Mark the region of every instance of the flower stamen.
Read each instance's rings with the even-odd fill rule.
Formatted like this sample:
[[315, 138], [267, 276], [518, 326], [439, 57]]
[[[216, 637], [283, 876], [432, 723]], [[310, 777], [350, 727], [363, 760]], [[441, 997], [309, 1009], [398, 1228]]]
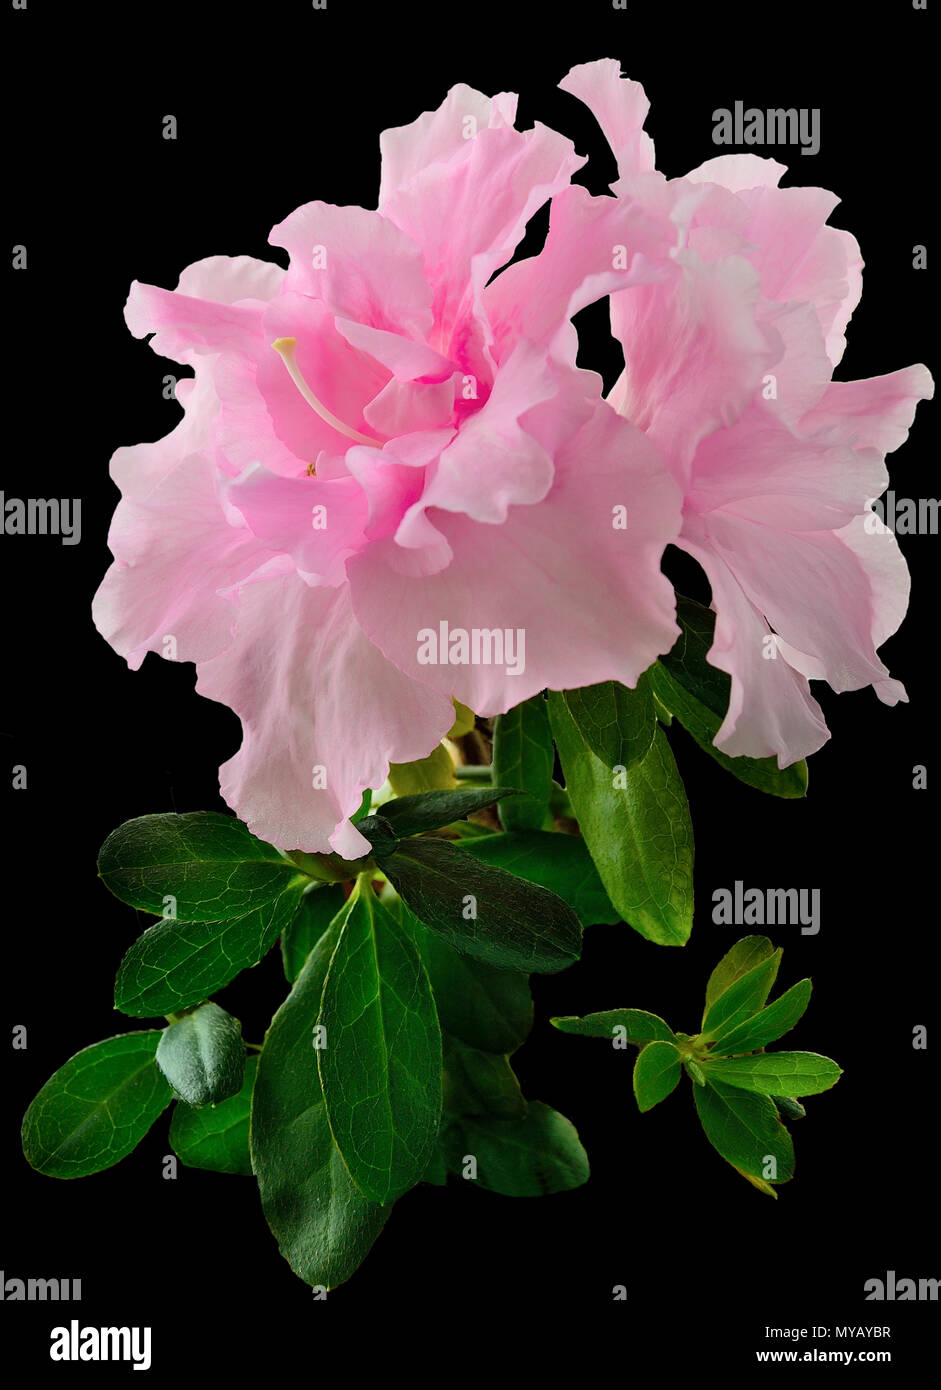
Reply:
[[290, 376], [301, 396], [322, 420], [334, 429], [358, 443], [381, 448], [381, 441], [363, 434], [348, 426], [336, 416], [314, 395], [302, 374], [295, 356], [297, 341], [295, 337], [283, 337], [275, 340], [270, 346], [280, 355]]

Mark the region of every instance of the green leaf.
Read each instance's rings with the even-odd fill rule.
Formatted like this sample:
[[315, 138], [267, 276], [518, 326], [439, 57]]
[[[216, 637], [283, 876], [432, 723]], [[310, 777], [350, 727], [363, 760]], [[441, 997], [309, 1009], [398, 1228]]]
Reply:
[[437, 1186], [445, 1186], [447, 1179], [447, 1166], [444, 1154], [439, 1143], [435, 1148], [428, 1166], [422, 1178], [422, 1182]]
[[396, 837], [401, 838], [440, 828], [488, 806], [506, 797], [517, 799], [512, 788], [486, 786], [434, 791], [401, 797], [384, 803], [378, 814], [391, 826]]
[[774, 946], [767, 937], [754, 935], [740, 939], [721, 959], [711, 973], [706, 987], [704, 1019], [714, 1001], [740, 978], [761, 962], [774, 954]]
[[505, 830], [540, 830], [547, 821], [552, 785], [554, 753], [545, 700], [542, 695], [536, 695], [495, 719], [493, 733], [493, 779], [500, 786], [516, 789], [525, 794], [503, 802], [498, 807], [500, 822]]
[[790, 1097], [785, 1097], [774, 1095], [772, 1099], [780, 1112], [788, 1118], [792, 1120], [802, 1119], [806, 1117], [806, 1110], [798, 1101]]
[[534, 830], [493, 834], [462, 842], [461, 848], [483, 862], [494, 865], [553, 892], [569, 905], [584, 925], [612, 924], [622, 920], [607, 896], [584, 839], [579, 835]]
[[725, 1035], [722, 1040], [715, 1048], [712, 1055], [726, 1055], [755, 1052], [778, 1039], [793, 1028], [805, 1011], [810, 1000], [812, 984], [808, 977], [793, 986], [770, 1005]]
[[662, 1018], [649, 1012], [633, 1009], [617, 1009], [595, 1013], [580, 1018], [573, 1016], [554, 1017], [549, 1021], [562, 1032], [586, 1036], [612, 1038], [618, 1036], [633, 1044], [644, 1044], [655, 1041], [676, 1043], [676, 1036]]
[[[706, 1136], [722, 1157], [750, 1179], [781, 1183], [792, 1178], [794, 1167], [793, 1145], [789, 1133], [780, 1120], [774, 1103], [767, 1097], [726, 1086], [711, 1078], [706, 1085], [693, 1087], [696, 1108]], [[775, 1177], [766, 1177], [772, 1158], [776, 1166]]]
[[646, 674], [641, 676], [635, 689], [631, 689], [614, 680], [562, 692], [562, 698], [581, 737], [595, 756], [612, 772], [617, 766], [627, 769], [647, 755], [656, 731], [656, 720], [649, 681]]
[[579, 956], [581, 932], [576, 915], [561, 899], [549, 891], [477, 859], [472, 854], [439, 838], [403, 840], [393, 855], [382, 862], [383, 871], [412, 912], [426, 928], [443, 937], [453, 947], [501, 968], [548, 973], [563, 969]]
[[441, 1112], [442, 1078], [441, 1037], [430, 984], [405, 916], [397, 923], [361, 879], [346, 909], [324, 987], [318, 1024], [324, 1030], [325, 1044], [316, 1051], [331, 1132], [354, 1181], [367, 1198], [382, 1204], [394, 1200], [422, 1179], [436, 1145]]
[[489, 1116], [502, 1119], [510, 1119], [523, 1114], [527, 1107], [508, 1057], [466, 1046], [457, 1039], [446, 1037], [444, 1061], [444, 1108], [449, 1116]]
[[249, 1148], [249, 1122], [252, 1090], [258, 1063], [257, 1054], [246, 1059], [242, 1086], [237, 1095], [218, 1104], [196, 1109], [179, 1100], [174, 1108], [169, 1133], [171, 1147], [184, 1165], [219, 1172], [252, 1176]]
[[476, 1184], [484, 1188], [508, 1196], [538, 1196], [572, 1189], [586, 1182], [589, 1176], [588, 1160], [574, 1127], [565, 1117], [540, 1102], [531, 1102], [519, 1118], [505, 1119], [464, 1117], [447, 1125], [442, 1134], [442, 1146], [450, 1170], [463, 1175], [468, 1157], [476, 1159]]
[[476, 720], [474, 712], [468, 707], [453, 697], [452, 698], [455, 714], [455, 720], [446, 737], [453, 740], [464, 736], [474, 729]]
[[583, 835], [613, 907], [637, 932], [662, 945], [682, 945], [688, 938], [692, 924], [693, 902], [692, 875], [693, 853], [692, 831], [684, 788], [662, 731], [657, 730], [647, 755], [624, 773], [616, 774], [590, 751], [580, 735], [560, 693], [549, 692], [549, 714], [568, 789]]
[[677, 597], [677, 620], [681, 628], [681, 635], [673, 649], [650, 669], [651, 681], [657, 697], [701, 746], [722, 766], [747, 785], [782, 798], [804, 797], [808, 783], [808, 769], [804, 760], [780, 770], [775, 758], [730, 757], [716, 748], [713, 741], [727, 713], [731, 683], [729, 675], [708, 662], [707, 654], [714, 641], [715, 613], [692, 600]]
[[363, 1261], [392, 1209], [366, 1200], [353, 1182], [332, 1137], [323, 1100], [312, 1031], [317, 1019], [328, 965], [339, 935], [338, 922], [314, 946], [289, 996], [272, 1020], [259, 1061], [252, 1102], [250, 1148], [265, 1217], [294, 1273], [311, 1285], [332, 1288], [349, 1278]]
[[98, 1172], [115, 1164], [133, 1150], [171, 1100], [171, 1089], [153, 1061], [161, 1036], [159, 1029], [123, 1034], [89, 1046], [69, 1059], [45, 1084], [28, 1107], [21, 1126], [24, 1156], [33, 1168], [46, 1175], [61, 1178], [75, 1178]]
[[346, 899], [343, 886], [339, 883], [326, 885], [305, 893], [301, 900], [295, 915], [282, 932], [280, 940], [285, 977], [291, 984], [297, 978], [310, 951], [326, 930], [334, 918], [343, 909]]
[[148, 815], [124, 823], [107, 838], [100, 852], [98, 867], [100, 877], [115, 896], [135, 907], [162, 916], [188, 921], [217, 921], [222, 918], [242, 917], [278, 898], [292, 882], [308, 883], [309, 879], [273, 847], [251, 835], [245, 826], [233, 817], [209, 812]]
[[150, 1017], [178, 1012], [206, 999], [264, 956], [293, 917], [301, 898], [305, 880], [299, 879], [289, 883], [275, 899], [241, 917], [214, 922], [186, 922], [166, 919], [149, 928], [131, 947], [120, 964], [115, 987], [115, 1007], [134, 1017]]
[[713, 1001], [704, 1018], [701, 1038], [705, 1041], [720, 1041], [761, 1010], [774, 983], [779, 967], [782, 951], [778, 950], [742, 975]]
[[678, 1085], [682, 1072], [682, 1061], [680, 1052], [673, 1043], [666, 1041], [652, 1041], [643, 1047], [638, 1055], [633, 1074], [633, 1087], [639, 1110], [644, 1113], [667, 1097]]
[[494, 1053], [512, 1052], [526, 1040], [532, 1026], [533, 1005], [528, 976], [517, 971], [501, 970], [456, 950], [423, 926], [409, 913], [416, 939], [428, 972], [442, 1029], [470, 1046]]
[[769, 1054], [763, 1053], [731, 1059], [707, 1059], [702, 1064], [708, 1080], [769, 1096], [796, 1097], [817, 1094], [832, 1087], [842, 1074], [841, 1068], [829, 1058], [810, 1052], [782, 1052]]
[[398, 797], [427, 792], [435, 789], [452, 788], [456, 785], [454, 763], [449, 752], [443, 744], [439, 744], [427, 757], [405, 764], [390, 764], [389, 783]]
[[244, 1075], [245, 1055], [240, 1022], [214, 1003], [208, 1002], [172, 1022], [164, 1031], [157, 1049], [155, 1061], [178, 1097], [194, 1108], [226, 1101], [240, 1092]]

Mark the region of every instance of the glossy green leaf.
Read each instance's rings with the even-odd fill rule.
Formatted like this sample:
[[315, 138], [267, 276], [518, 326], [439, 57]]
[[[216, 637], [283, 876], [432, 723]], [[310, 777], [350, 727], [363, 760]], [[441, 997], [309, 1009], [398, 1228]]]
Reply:
[[682, 1061], [680, 1052], [673, 1043], [666, 1041], [652, 1041], [643, 1047], [638, 1055], [633, 1072], [633, 1088], [639, 1111], [645, 1112], [667, 1097], [679, 1083], [682, 1072]]
[[456, 950], [411, 917], [414, 933], [429, 975], [442, 1030], [470, 1046], [494, 1053], [510, 1053], [524, 1042], [532, 1027], [533, 1005], [528, 976], [520, 972], [499, 969]]
[[343, 909], [346, 899], [343, 884], [327, 884], [305, 893], [293, 918], [282, 931], [280, 941], [285, 976], [291, 984], [296, 980], [310, 951], [327, 929], [334, 918]]
[[523, 1114], [527, 1106], [507, 1056], [468, 1047], [455, 1038], [446, 1038], [444, 1057], [444, 1108], [449, 1116], [490, 1116], [502, 1119], [510, 1119]]
[[511, 1119], [465, 1117], [447, 1124], [442, 1135], [442, 1146], [449, 1168], [461, 1176], [477, 1167], [475, 1181], [478, 1186], [508, 1196], [538, 1196], [572, 1189], [585, 1183], [589, 1176], [588, 1159], [574, 1126], [563, 1116], [540, 1102], [530, 1102], [519, 1117]]
[[698, 1061], [691, 1057], [687, 1057], [684, 1062], [685, 1069], [696, 1086], [705, 1086], [706, 1082], [706, 1077]]
[[725, 1035], [713, 1050], [713, 1055], [726, 1055], [755, 1052], [778, 1039], [793, 1028], [805, 1011], [810, 999], [812, 987], [811, 979], [804, 979], [792, 987], [771, 1004]]
[[781, 1052], [777, 1053], [762, 1053], [728, 1059], [708, 1059], [702, 1063], [708, 1080], [769, 1096], [798, 1097], [819, 1093], [830, 1088], [838, 1081], [843, 1070], [831, 1059], [812, 1052]]
[[581, 737], [561, 695], [549, 693], [550, 718], [568, 790], [582, 832], [613, 908], [638, 932], [659, 944], [682, 945], [688, 938], [693, 923], [693, 838], [685, 792], [663, 732], [658, 730], [645, 757], [623, 773], [615, 773], [591, 752]]
[[274, 944], [297, 910], [306, 880], [300, 878], [288, 884], [275, 899], [241, 917], [215, 922], [186, 922], [166, 919], [149, 928], [131, 947], [120, 964], [115, 987], [115, 1006], [123, 1012], [136, 1017], [151, 1017], [178, 1012], [204, 1000], [230, 982], [239, 972], [256, 964]]
[[493, 781], [500, 786], [515, 789], [524, 794], [500, 802], [497, 809], [501, 824], [505, 830], [540, 830], [548, 819], [554, 761], [554, 752], [545, 699], [541, 694], [530, 698], [496, 719], [493, 728]]
[[677, 620], [681, 628], [681, 635], [673, 649], [650, 669], [650, 677], [656, 696], [701, 746], [723, 767], [747, 785], [782, 798], [799, 798], [806, 794], [808, 779], [807, 762], [801, 761], [779, 770], [776, 758], [730, 757], [716, 748], [713, 741], [727, 713], [731, 683], [728, 674], [709, 663], [707, 654], [713, 643], [715, 613], [692, 600], [677, 597]]
[[126, 903], [159, 916], [174, 917], [184, 921], [214, 922], [228, 917], [242, 917], [280, 897], [291, 883], [310, 881], [276, 849], [250, 834], [246, 827], [234, 817], [210, 812], [148, 815], [124, 823], [106, 839], [97, 862], [100, 877], [112, 893]]
[[563, 969], [579, 956], [582, 934], [577, 917], [560, 897], [501, 869], [481, 862], [466, 850], [435, 837], [405, 840], [381, 867], [414, 916], [428, 929], [438, 934], [456, 949], [501, 968], [547, 973]]
[[164, 1031], [156, 1052], [156, 1062], [177, 1096], [191, 1106], [200, 1107], [227, 1100], [239, 1093], [244, 1076], [245, 1053], [240, 1022], [214, 1003], [208, 1002], [172, 1022]]
[[73, 1178], [95, 1173], [115, 1164], [133, 1150], [172, 1099], [171, 1089], [153, 1060], [162, 1034], [158, 1029], [124, 1034], [91, 1045], [70, 1058], [43, 1086], [26, 1111], [22, 1125], [23, 1152], [31, 1166], [47, 1176]]
[[392, 1201], [420, 1181], [436, 1145], [442, 1104], [442, 1046], [432, 990], [405, 914], [398, 923], [382, 906], [370, 888], [359, 883], [341, 919], [340, 932], [327, 974], [318, 1021], [326, 1043], [316, 1051], [331, 1132], [354, 1181], [367, 1198], [380, 1203]]
[[649, 681], [645, 673], [633, 690], [614, 680], [562, 692], [562, 698], [581, 737], [596, 757], [612, 772], [618, 767], [629, 768], [647, 755], [656, 731], [656, 719]]
[[744, 1091], [710, 1079], [707, 1085], [693, 1087], [696, 1108], [706, 1136], [722, 1157], [746, 1176], [768, 1182], [781, 1183], [791, 1179], [794, 1169], [793, 1145], [788, 1131], [780, 1121], [776, 1107], [769, 1097]]
[[582, 1017], [568, 1016], [551, 1018], [551, 1023], [562, 1032], [579, 1035], [612, 1039], [622, 1038], [631, 1044], [643, 1044], [655, 1041], [675, 1043], [677, 1037], [661, 1017], [648, 1012], [634, 1009], [616, 1009], [596, 1013]]
[[395, 835], [401, 838], [441, 828], [505, 798], [518, 799], [511, 787], [463, 787], [452, 790], [431, 791], [397, 798], [384, 803], [378, 814], [391, 826]]
[[257, 1177], [264, 1213], [282, 1252], [296, 1274], [310, 1285], [332, 1288], [348, 1279], [363, 1261], [392, 1209], [367, 1200], [353, 1182], [332, 1137], [323, 1100], [313, 1036], [329, 962], [339, 935], [339, 922], [328, 930], [311, 952], [289, 996], [272, 1021], [258, 1065], [252, 1104], [250, 1143], [253, 1171]]
[[621, 919], [608, 898], [584, 839], [579, 835], [534, 830], [492, 834], [461, 842], [461, 848], [485, 863], [494, 865], [553, 892], [570, 906], [584, 925], [613, 924]]
[[767, 937], [753, 935], [741, 939], [723, 956], [711, 973], [706, 988], [704, 1018], [715, 1000], [740, 978], [761, 962], [774, 954], [775, 947]]
[[252, 1090], [258, 1063], [258, 1056], [254, 1054], [246, 1058], [242, 1088], [235, 1096], [218, 1104], [196, 1109], [179, 1100], [174, 1108], [169, 1133], [171, 1147], [182, 1163], [187, 1166], [219, 1172], [252, 1176], [249, 1146], [249, 1124]]
[[422, 1178], [422, 1182], [437, 1186], [442, 1186], [446, 1184], [448, 1171], [445, 1157], [439, 1142], [435, 1148], [428, 1166]]
[[778, 971], [782, 953], [780, 948], [740, 977], [715, 999], [705, 1015], [701, 1037], [705, 1040], [721, 1041], [762, 1009], [773, 985]]
[[773, 1095], [772, 1099], [780, 1112], [789, 1119], [794, 1120], [806, 1118], [806, 1110], [795, 1098]]

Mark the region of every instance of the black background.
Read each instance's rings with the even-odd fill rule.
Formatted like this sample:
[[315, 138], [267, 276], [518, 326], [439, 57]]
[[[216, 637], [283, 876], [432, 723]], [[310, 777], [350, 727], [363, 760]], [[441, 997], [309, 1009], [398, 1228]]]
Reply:
[[[499, 1198], [452, 1179], [446, 1191], [421, 1187], [400, 1202], [361, 1272], [319, 1304], [279, 1257], [250, 1180], [185, 1169], [165, 1181], [166, 1117], [121, 1166], [75, 1183], [42, 1178], [28, 1169], [18, 1147], [21, 1113], [45, 1078], [77, 1049], [129, 1026], [111, 1007], [114, 969], [142, 925], [96, 881], [95, 854], [106, 833], [127, 817], [159, 810], [221, 809], [215, 770], [239, 745], [236, 716], [194, 695], [192, 669], [155, 658], [132, 674], [92, 628], [88, 604], [109, 560], [105, 534], [118, 495], [106, 473], [114, 447], [167, 433], [180, 411], [160, 393], [170, 365], [128, 334], [121, 311], [132, 278], [171, 287], [186, 263], [216, 253], [282, 257], [265, 244], [269, 228], [308, 199], [375, 205], [379, 132], [437, 106], [453, 83], [521, 92], [519, 126], [543, 119], [594, 157], [587, 183], [598, 193], [615, 169], [590, 115], [554, 87], [573, 63], [611, 55], [648, 90], [659, 169], [676, 176], [712, 156], [712, 109], [735, 103], [821, 108], [821, 153], [767, 150], [792, 168], [785, 181], [831, 187], [844, 200], [831, 220], [857, 234], [868, 269], [839, 377], [861, 378], [934, 358], [930, 272], [912, 270], [912, 245], [931, 242], [936, 18], [903, 0], [872, 4], [629, 4], [414, 4], [334, 0], [320, 13], [303, 0], [248, 4], [46, 4], [30, 0], [27, 12], [8, 11], [7, 243], [28, 246], [29, 270], [8, 273], [6, 444], [0, 484], [9, 496], [82, 496], [82, 544], [66, 548], [54, 537], [0, 537], [4, 604], [0, 787], [5, 815], [1, 1266], [9, 1276], [81, 1277], [84, 1301], [71, 1307], [4, 1303], [0, 1335], [29, 1371], [48, 1372], [48, 1328], [61, 1321], [153, 1326], [155, 1374], [244, 1369], [254, 1351], [289, 1369], [321, 1373], [341, 1354], [410, 1374], [449, 1375], [469, 1356], [553, 1357], [563, 1341], [581, 1344], [586, 1372], [612, 1354], [615, 1375], [648, 1364], [669, 1380], [675, 1368], [750, 1368], [770, 1326], [890, 1324], [895, 1371], [913, 1372], [926, 1348], [931, 1304], [864, 1302], [868, 1277], [937, 1275], [930, 1238], [937, 1173], [930, 1052], [912, 1050], [912, 1027], [931, 1023], [937, 992], [936, 853], [930, 826], [936, 756], [936, 536], [901, 538], [915, 581], [908, 619], [882, 653], [912, 702], [889, 710], [869, 690], [837, 697], [815, 687], [834, 737], [813, 760], [807, 801], [777, 802], [734, 782], [678, 732], [673, 742], [690, 797], [697, 851], [697, 928], [683, 952], [652, 946], [624, 926], [591, 929], [582, 962], [559, 977], [535, 979], [537, 1027], [516, 1060], [526, 1090], [574, 1119], [593, 1162], [591, 1184], [573, 1193], [535, 1201]], [[632, 1104], [629, 1054], [553, 1032], [547, 1017], [630, 1004], [663, 1013], [679, 1029], [694, 1030], [709, 969], [742, 931], [710, 922], [712, 890], [735, 883], [821, 888], [821, 934], [778, 927], [783, 988], [810, 973], [815, 996], [792, 1045], [835, 1055], [847, 1074], [794, 1128], [797, 1174], [775, 1203], [759, 1195], [707, 1146], [685, 1086], [646, 1117]], [[256, 1039], [286, 991], [276, 953], [225, 991], [224, 1001]], [[936, 494], [934, 407], [921, 405], [912, 440], [890, 462], [893, 488], [904, 497]], [[451, 1348], [428, 1362], [417, 1335], [438, 1332]], [[12, 1025], [28, 1026], [28, 1051], [10, 1050]], [[27, 765], [28, 791], [10, 790], [12, 765]], [[928, 765], [929, 791], [912, 790], [913, 765]], [[161, 139], [164, 115], [178, 117], [178, 140]]]

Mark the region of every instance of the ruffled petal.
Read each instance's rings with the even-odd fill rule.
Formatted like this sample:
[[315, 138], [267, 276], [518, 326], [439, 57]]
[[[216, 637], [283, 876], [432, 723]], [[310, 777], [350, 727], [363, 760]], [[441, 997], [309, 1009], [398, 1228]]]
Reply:
[[692, 458], [699, 441], [721, 425], [728, 426], [742, 413], [776, 354], [776, 347], [757, 321], [758, 276], [741, 256], [706, 263], [694, 252], [680, 252], [667, 264], [669, 278], [623, 290], [611, 297], [612, 335], [623, 345], [626, 367], [608, 397], [616, 409], [652, 437], [683, 484], [688, 478]]
[[[215, 470], [207, 455], [197, 454], [184, 458], [142, 502], [127, 497], [118, 505], [109, 534], [109, 545], [115, 558], [93, 601], [93, 617], [99, 632], [136, 670], [149, 650], [183, 661], [197, 661], [214, 656], [229, 642], [235, 611], [225, 591], [271, 559], [271, 553], [246, 528], [229, 525], [219, 497]], [[176, 647], [168, 647], [167, 638], [173, 638]]]
[[136, 338], [155, 333], [150, 345], [158, 354], [179, 362], [192, 362], [205, 353], [256, 351], [261, 333], [261, 316], [265, 303], [279, 291], [285, 274], [281, 268], [247, 257], [211, 257], [190, 266], [182, 273], [177, 291], [168, 291], [134, 280], [125, 309], [125, 320]]
[[239, 752], [219, 769], [222, 796], [253, 833], [283, 849], [317, 852], [332, 848], [348, 859], [368, 853], [371, 846], [347, 819], [359, 808], [364, 789], [383, 785], [391, 761], [408, 762], [428, 755], [454, 722], [452, 701], [398, 671], [365, 637], [351, 611], [348, 589], [310, 588], [295, 574], [252, 584], [240, 592], [235, 636], [225, 651], [199, 667], [198, 692], [231, 707], [242, 719], [244, 738]]
[[341, 207], [313, 201], [298, 208], [272, 230], [268, 241], [287, 250], [291, 258], [283, 289], [316, 298], [335, 315], [382, 330], [423, 339], [432, 327], [431, 290], [424, 276], [421, 252], [405, 233], [379, 213], [354, 206]]
[[577, 338], [569, 321], [578, 311], [606, 294], [651, 280], [667, 278], [669, 270], [658, 266], [655, 260], [668, 255], [677, 239], [677, 228], [668, 218], [651, 214], [637, 202], [611, 198], [595, 198], [579, 185], [571, 185], [556, 195], [551, 204], [549, 231], [541, 253], [508, 266], [483, 292], [482, 305], [493, 328], [493, 358], [498, 362], [505, 358], [522, 335], [535, 344], [547, 344], [556, 357], [574, 366]]
[[493, 273], [510, 260], [528, 221], [541, 205], [568, 184], [572, 174], [585, 162], [568, 140], [540, 124], [525, 133], [508, 126], [478, 128], [476, 134], [463, 139], [461, 113], [448, 97], [448, 135], [441, 138], [442, 157], [426, 164], [382, 198], [382, 213], [404, 230], [423, 251], [426, 278], [432, 286], [435, 327], [432, 346], [463, 364], [469, 362], [482, 372], [486, 334], [474, 315], [477, 299]]
[[291, 556], [299, 572], [309, 583], [336, 586], [345, 581], [345, 561], [365, 543], [364, 528], [367, 516], [367, 501], [355, 478], [347, 477], [323, 481], [315, 477], [289, 478], [271, 473], [259, 465], [254, 465], [225, 489], [226, 500], [237, 509], [253, 535], [272, 552]]
[[559, 85], [560, 89], [574, 96], [588, 106], [598, 122], [615, 156], [621, 178], [653, 170], [655, 161], [654, 141], [642, 130], [650, 105], [642, 85], [621, 76], [620, 63], [614, 59], [602, 59], [573, 67]]
[[712, 606], [716, 613], [714, 642], [707, 657], [711, 664], [731, 676], [730, 701], [727, 714], [715, 737], [715, 746], [730, 756], [775, 757], [782, 768], [817, 751], [830, 737], [820, 707], [811, 695], [807, 677], [782, 657], [772, 630], [738, 582], [734, 573], [706, 539], [697, 523], [687, 520], [679, 545], [701, 564], [712, 587]]
[[198, 365], [195, 377], [178, 380], [174, 393], [177, 401], [183, 408], [184, 415], [171, 432], [156, 442], [119, 447], [112, 456], [110, 470], [112, 479], [126, 498], [142, 499], [168, 475], [186, 455], [207, 449], [219, 410], [219, 400], [214, 385], [210, 365], [204, 361]]
[[[433, 518], [454, 554], [449, 566], [433, 575], [415, 578], [397, 572], [394, 542], [378, 542], [348, 562], [354, 607], [363, 628], [397, 666], [485, 714], [498, 714], [545, 687], [559, 689], [616, 679], [632, 685], [655, 658], [671, 647], [677, 634], [672, 588], [659, 570], [663, 549], [679, 528], [679, 491], [654, 446], [601, 401], [581, 430], [558, 455], [551, 490], [537, 506], [511, 506], [502, 525], [479, 524], [465, 515], [437, 513]], [[422, 632], [440, 634], [440, 622], [469, 633], [498, 629], [511, 634], [503, 663], [427, 664], [421, 659]], [[522, 631], [522, 649], [513, 645]]]
[[[719, 511], [701, 520], [711, 548], [733, 573], [745, 594], [784, 642], [814, 660], [814, 672], [824, 677], [835, 691], [853, 690], [888, 681], [889, 673], [874, 651], [873, 639], [875, 603], [861, 548], [844, 545], [839, 532], [819, 531], [802, 533], [782, 531]], [[894, 543], [894, 537], [886, 536], [886, 544]]]
[[512, 126], [515, 119], [517, 97], [504, 92], [491, 99], [462, 83], [451, 88], [441, 106], [432, 112], [426, 112], [409, 124], [384, 130], [380, 137], [382, 168], [378, 207], [380, 211], [397, 191], [404, 189], [428, 167], [448, 162], [459, 153], [477, 130], [491, 127]]

